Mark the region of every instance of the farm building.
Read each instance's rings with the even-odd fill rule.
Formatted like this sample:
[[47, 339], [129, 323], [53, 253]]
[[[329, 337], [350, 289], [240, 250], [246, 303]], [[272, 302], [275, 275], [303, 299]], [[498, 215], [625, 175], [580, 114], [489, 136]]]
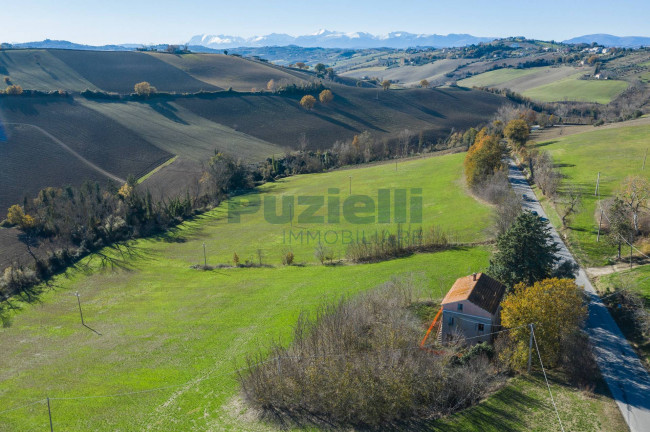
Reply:
[[457, 279], [443, 300], [442, 304], [439, 336], [439, 340], [444, 341], [450, 340], [456, 334], [469, 338], [468, 343], [473, 344], [491, 340], [491, 334], [500, 324], [500, 305], [506, 289], [501, 283], [483, 273], [474, 273], [474, 274]]

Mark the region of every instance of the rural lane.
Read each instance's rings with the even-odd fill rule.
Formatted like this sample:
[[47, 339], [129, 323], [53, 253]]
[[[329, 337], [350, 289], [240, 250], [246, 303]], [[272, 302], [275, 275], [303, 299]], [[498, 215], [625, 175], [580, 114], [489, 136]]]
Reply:
[[[589, 312], [586, 329], [592, 344], [596, 360], [602, 374], [624, 418], [632, 432], [650, 432], [650, 376], [602, 302], [582, 267], [581, 266], [575, 283], [583, 287], [589, 298]], [[522, 200], [523, 210], [534, 211], [539, 215], [548, 219], [522, 171], [509, 159], [509, 181], [514, 191]], [[549, 223], [553, 239], [560, 248], [558, 254], [561, 259], [576, 262], [569, 250], [553, 226]]]
[[40, 127], [36, 125], [25, 123], [4, 123], [8, 125], [30, 127], [35, 129], [43, 134], [78, 159], [83, 163], [87, 165], [94, 170], [119, 183], [126, 183], [126, 180], [123, 179], [101, 168], [90, 161], [51, 134]]

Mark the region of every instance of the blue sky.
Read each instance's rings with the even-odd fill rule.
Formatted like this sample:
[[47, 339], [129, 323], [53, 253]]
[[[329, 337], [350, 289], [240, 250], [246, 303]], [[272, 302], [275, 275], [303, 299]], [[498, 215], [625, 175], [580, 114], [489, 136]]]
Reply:
[[361, 31], [377, 34], [399, 31], [418, 33], [468, 33], [478, 36], [525, 36], [534, 38], [559, 40], [590, 33], [607, 33], [623, 36], [650, 36], [650, 0], [541, 0], [465, 0], [451, 1], [429, 0], [374, 0], [370, 1], [352, 0], [241, 0], [237, 1], [205, 0], [129, 0], [9, 0], [1, 2], [0, 42], [22, 42], [49, 39], [63, 39], [86, 44], [131, 43], [179, 43], [187, 41], [192, 35], [205, 33], [250, 36], [275, 32], [296, 35], [313, 33], [322, 28], [346, 32]]

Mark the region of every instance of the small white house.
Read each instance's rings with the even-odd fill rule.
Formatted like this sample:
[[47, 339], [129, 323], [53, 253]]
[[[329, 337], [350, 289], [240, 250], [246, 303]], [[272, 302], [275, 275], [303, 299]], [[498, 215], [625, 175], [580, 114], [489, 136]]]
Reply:
[[500, 326], [500, 320], [501, 302], [506, 290], [504, 285], [484, 273], [476, 273], [460, 278], [456, 281], [443, 300], [439, 336], [442, 342], [449, 341], [456, 335], [460, 335], [468, 339], [467, 344], [473, 344], [491, 340], [493, 331], [497, 330]]

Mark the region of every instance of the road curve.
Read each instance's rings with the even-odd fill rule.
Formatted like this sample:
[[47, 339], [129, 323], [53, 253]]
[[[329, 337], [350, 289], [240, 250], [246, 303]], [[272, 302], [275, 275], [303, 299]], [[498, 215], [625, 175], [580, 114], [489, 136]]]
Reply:
[[[584, 288], [590, 300], [586, 329], [592, 344], [598, 366], [624, 418], [632, 432], [650, 432], [650, 376], [602, 302], [581, 266], [575, 282]], [[523, 173], [513, 162], [509, 159], [509, 180], [514, 191], [522, 200], [523, 210], [535, 211], [541, 216], [548, 218]], [[553, 239], [560, 248], [558, 255], [563, 259], [576, 262], [569, 250], [553, 226], [549, 223]]]
[[3, 123], [7, 125], [24, 126], [34, 128], [49, 138], [65, 150], [67, 151], [82, 162], [94, 170], [113, 180], [117, 181], [119, 183], [126, 183], [126, 180], [123, 179], [101, 168], [93, 163], [71, 148], [63, 142], [45, 130], [40, 127], [36, 125], [24, 123]]

